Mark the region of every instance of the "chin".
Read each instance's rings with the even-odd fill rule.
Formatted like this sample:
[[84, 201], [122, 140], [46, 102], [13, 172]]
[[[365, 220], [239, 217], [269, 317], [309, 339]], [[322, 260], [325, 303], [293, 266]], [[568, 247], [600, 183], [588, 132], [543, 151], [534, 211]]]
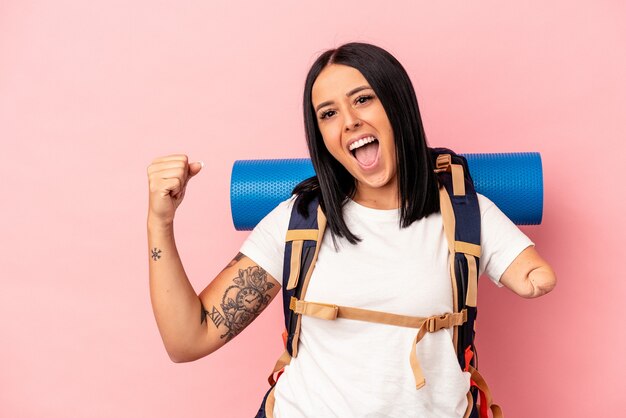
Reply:
[[357, 182], [358, 182], [363, 185], [370, 187], [370, 188], [379, 189], [389, 186], [391, 182], [391, 178], [387, 176], [383, 176], [385, 177], [374, 179], [365, 179], [359, 180], [357, 177]]

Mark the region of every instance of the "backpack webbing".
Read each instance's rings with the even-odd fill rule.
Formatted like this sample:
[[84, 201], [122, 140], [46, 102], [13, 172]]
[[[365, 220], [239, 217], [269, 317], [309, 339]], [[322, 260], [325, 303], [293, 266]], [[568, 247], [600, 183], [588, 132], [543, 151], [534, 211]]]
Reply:
[[283, 272], [283, 302], [285, 325], [287, 336], [285, 343], [289, 355], [293, 357], [297, 356], [297, 350], [301, 316], [294, 313], [290, 308], [291, 297], [299, 298], [306, 293], [306, 286], [313, 271], [314, 264], [318, 254], [326, 223], [326, 219], [319, 206], [319, 202], [315, 198], [308, 206], [309, 215], [306, 219], [297, 212], [297, 200], [294, 204], [286, 239]]

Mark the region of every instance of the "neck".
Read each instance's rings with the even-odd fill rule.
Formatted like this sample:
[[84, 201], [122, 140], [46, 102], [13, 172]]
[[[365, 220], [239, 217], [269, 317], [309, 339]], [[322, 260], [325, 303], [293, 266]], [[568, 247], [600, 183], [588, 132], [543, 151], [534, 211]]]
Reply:
[[385, 210], [388, 209], [396, 209], [400, 207], [400, 198], [398, 190], [397, 180], [390, 182], [384, 186], [376, 188], [357, 182], [355, 195], [353, 197], [354, 201], [366, 207]]

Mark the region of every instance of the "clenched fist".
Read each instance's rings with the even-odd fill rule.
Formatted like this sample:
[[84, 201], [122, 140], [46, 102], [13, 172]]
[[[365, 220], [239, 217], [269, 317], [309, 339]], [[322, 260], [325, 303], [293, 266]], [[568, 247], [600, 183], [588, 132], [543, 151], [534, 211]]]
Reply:
[[172, 223], [174, 218], [175, 211], [181, 203], [184, 197], [187, 184], [190, 178], [196, 175], [203, 167], [203, 162], [198, 162], [188, 163], [188, 159], [187, 155], [181, 154], [175, 154], [154, 159], [147, 169], [149, 181], [149, 219], [162, 223]]

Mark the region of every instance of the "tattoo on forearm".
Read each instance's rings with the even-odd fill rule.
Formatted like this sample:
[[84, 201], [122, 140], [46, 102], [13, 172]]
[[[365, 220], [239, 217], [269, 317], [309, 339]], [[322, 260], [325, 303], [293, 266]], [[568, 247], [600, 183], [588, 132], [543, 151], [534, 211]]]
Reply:
[[267, 282], [267, 272], [258, 266], [252, 266], [245, 269], [239, 269], [238, 276], [233, 279], [234, 285], [227, 288], [221, 302], [220, 306], [224, 314], [223, 316], [214, 305], [210, 313], [206, 310], [203, 305], [202, 310], [201, 322], [205, 322], [207, 315], [216, 327], [225, 326], [228, 330], [219, 338], [225, 338], [229, 341], [242, 331], [246, 326], [254, 320], [267, 305], [272, 297], [266, 292], [275, 286]]
[[201, 303], [201, 324], [203, 324], [206, 320], [206, 319], [208, 312], [204, 306], [202, 302]]
[[224, 318], [218, 310], [214, 307], [212, 307], [212, 311], [210, 312], [206, 309], [202, 303], [201, 304], [201, 324], [202, 324], [207, 321], [206, 320], [207, 316], [211, 319], [214, 324], [219, 328], [220, 325], [224, 322]]
[[160, 255], [162, 251], [159, 249], [155, 247], [155, 248], [151, 250], [151, 256], [155, 261], [161, 258], [161, 255]]

